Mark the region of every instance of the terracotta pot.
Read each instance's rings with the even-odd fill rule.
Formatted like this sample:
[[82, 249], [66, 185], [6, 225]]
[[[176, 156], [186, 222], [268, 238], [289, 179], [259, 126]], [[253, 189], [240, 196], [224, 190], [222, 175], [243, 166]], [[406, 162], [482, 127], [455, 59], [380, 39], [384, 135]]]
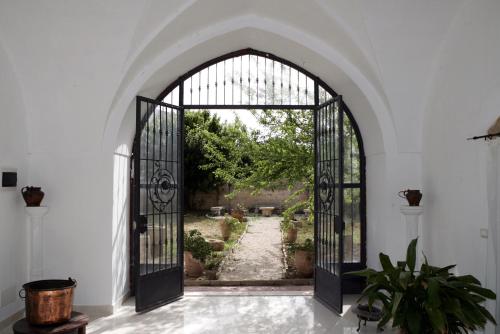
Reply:
[[299, 228], [303, 227], [303, 224], [302, 220], [298, 219], [300, 220], [292, 220], [292, 222], [295, 227], [299, 227]]
[[44, 195], [44, 191], [41, 191], [41, 187], [37, 187], [27, 186], [21, 189], [21, 192], [24, 199], [28, 207], [38, 207], [43, 199]]
[[401, 191], [397, 194], [402, 198], [406, 198], [409, 204], [409, 206], [419, 206], [420, 202], [422, 198], [422, 193], [418, 190], [412, 190], [408, 189], [406, 190]]
[[[76, 285], [76, 281], [70, 278], [67, 280], [40, 280], [24, 284], [23, 289], [19, 292], [19, 296], [25, 299], [26, 318], [29, 323], [35, 325], [52, 325], [66, 322], [70, 319], [73, 306], [73, 292]], [[24, 290], [25, 296], [21, 294]]]
[[217, 270], [205, 270], [205, 274], [207, 279], [210, 280], [217, 280]]
[[209, 239], [208, 242], [209, 242], [211, 247], [213, 251], [223, 251], [224, 249], [224, 242], [221, 240], [213, 239]]
[[238, 220], [240, 223], [243, 222], [244, 218], [244, 214], [242, 210], [237, 209], [233, 209], [231, 212], [231, 216], [234, 218], [238, 219]]
[[295, 265], [298, 275], [302, 277], [311, 277], [313, 273], [313, 263], [314, 257], [312, 252], [305, 251], [301, 250], [297, 250], [295, 253]]
[[184, 262], [186, 275], [189, 277], [195, 278], [200, 277], [203, 273], [204, 267], [203, 269], [203, 264], [198, 260], [194, 258], [193, 259], [192, 253], [188, 251], [184, 251]]
[[287, 232], [287, 236], [286, 239], [287, 243], [294, 243], [296, 241], [297, 237], [297, 229], [295, 228], [289, 228]]
[[224, 241], [226, 241], [230, 238], [231, 232], [231, 225], [225, 223], [224, 220], [221, 220], [219, 224], [221, 232], [222, 237]]

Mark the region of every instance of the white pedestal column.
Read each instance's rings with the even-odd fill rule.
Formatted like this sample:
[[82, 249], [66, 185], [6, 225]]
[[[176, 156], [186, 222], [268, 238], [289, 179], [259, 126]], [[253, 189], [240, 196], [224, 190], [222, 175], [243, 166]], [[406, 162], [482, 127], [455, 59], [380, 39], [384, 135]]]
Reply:
[[29, 237], [28, 248], [29, 246], [28, 254], [29, 258], [28, 262], [29, 266], [29, 280], [32, 281], [43, 279], [43, 237], [42, 233], [43, 221], [43, 217], [48, 213], [48, 207], [42, 206], [40, 207], [26, 207], [29, 223]]
[[413, 206], [403, 205], [399, 208], [405, 219], [407, 234], [407, 246], [414, 239], [418, 237], [419, 238], [417, 246], [417, 268], [420, 268], [422, 253], [422, 241], [419, 234], [419, 229], [420, 217], [423, 212], [423, 207], [419, 206]]

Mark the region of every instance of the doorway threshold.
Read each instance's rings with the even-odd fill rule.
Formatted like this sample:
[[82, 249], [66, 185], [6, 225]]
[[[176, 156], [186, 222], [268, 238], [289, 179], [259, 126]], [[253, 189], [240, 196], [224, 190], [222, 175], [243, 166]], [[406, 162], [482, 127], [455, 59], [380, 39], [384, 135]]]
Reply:
[[236, 287], [256, 287], [263, 286], [267, 287], [274, 286], [272, 287], [283, 286], [313, 286], [313, 278], [307, 278], [305, 279], [301, 278], [296, 279], [269, 280], [192, 280], [184, 279], [184, 286], [189, 287]]
[[264, 286], [260, 285], [261, 286], [193, 286], [185, 287], [184, 296], [258, 296], [313, 296], [313, 286], [311, 285]]

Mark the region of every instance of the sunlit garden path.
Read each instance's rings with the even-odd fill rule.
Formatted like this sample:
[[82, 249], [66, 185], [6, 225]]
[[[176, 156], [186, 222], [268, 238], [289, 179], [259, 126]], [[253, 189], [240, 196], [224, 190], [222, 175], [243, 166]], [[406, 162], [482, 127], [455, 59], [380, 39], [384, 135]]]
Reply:
[[226, 261], [220, 273], [219, 280], [229, 281], [244, 280], [278, 280], [282, 278], [283, 268], [283, 255], [281, 246], [280, 217], [257, 217], [249, 220], [249, 224], [247, 232], [243, 237], [240, 243]]

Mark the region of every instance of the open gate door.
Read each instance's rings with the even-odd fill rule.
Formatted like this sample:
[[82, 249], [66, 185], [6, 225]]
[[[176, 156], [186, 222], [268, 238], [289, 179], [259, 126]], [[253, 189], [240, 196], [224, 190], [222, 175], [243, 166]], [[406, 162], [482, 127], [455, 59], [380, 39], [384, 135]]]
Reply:
[[314, 230], [315, 256], [314, 277], [315, 283], [314, 294], [317, 299], [338, 313], [342, 312], [343, 299], [342, 292], [343, 234], [343, 191], [342, 187], [343, 169], [343, 104], [341, 96], [338, 96], [318, 106], [314, 113], [315, 141], [315, 216]]
[[141, 312], [163, 305], [183, 296], [183, 216], [182, 212], [183, 204], [183, 113], [180, 107], [137, 96], [136, 104], [136, 133], [134, 155], [134, 194], [133, 263], [134, 270], [136, 311]]

